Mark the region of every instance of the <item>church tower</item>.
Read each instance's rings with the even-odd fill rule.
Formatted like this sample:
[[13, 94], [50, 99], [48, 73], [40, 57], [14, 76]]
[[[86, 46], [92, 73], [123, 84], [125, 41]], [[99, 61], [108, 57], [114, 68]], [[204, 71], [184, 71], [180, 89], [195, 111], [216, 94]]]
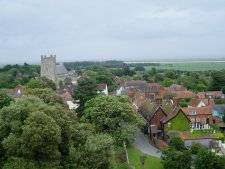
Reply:
[[48, 78], [57, 84], [56, 69], [56, 56], [54, 55], [50, 55], [50, 57], [48, 57], [45, 55], [46, 56], [41, 55], [41, 76], [47, 77]]

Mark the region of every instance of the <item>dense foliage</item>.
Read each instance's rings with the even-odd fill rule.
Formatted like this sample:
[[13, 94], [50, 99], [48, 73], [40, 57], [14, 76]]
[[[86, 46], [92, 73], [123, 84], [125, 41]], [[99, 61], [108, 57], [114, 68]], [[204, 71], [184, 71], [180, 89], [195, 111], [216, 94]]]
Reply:
[[30, 80], [31, 78], [38, 77], [40, 73], [40, 66], [32, 65], [30, 65], [26, 63], [23, 64], [25, 65], [17, 65], [19, 64], [13, 65], [7, 65], [2, 68], [0, 68], [0, 88], [13, 88], [17, 86], [19, 84], [23, 85], [27, 84]]
[[9, 96], [6, 90], [2, 90], [1, 88], [0, 93], [0, 109], [11, 104], [9, 103], [14, 100], [13, 99], [13, 98]]
[[6, 106], [0, 110], [0, 165], [5, 169], [14, 168], [23, 169], [51, 169], [56, 168], [81, 169], [87, 169], [96, 168], [103, 169], [111, 168], [112, 164], [111, 162], [113, 157], [113, 139], [108, 134], [96, 134], [94, 127], [90, 124], [86, 123], [85, 124], [79, 123], [74, 112], [69, 111], [65, 109], [59, 104], [50, 105], [45, 103], [40, 99], [34, 96], [24, 96], [24, 97], [17, 99], [8, 106]]
[[200, 143], [196, 143], [191, 146], [188, 151], [184, 146], [184, 142], [179, 137], [175, 137], [170, 140], [168, 148], [162, 151], [162, 157], [161, 155], [162, 162], [164, 169], [172, 169], [170, 168], [177, 169], [181, 169], [179, 168], [185, 169], [189, 169], [194, 167], [196, 169], [225, 169], [225, 156], [219, 156], [217, 155], [209, 149], [205, 147], [203, 147]]
[[100, 95], [88, 101], [85, 105], [85, 110], [82, 117], [82, 121], [88, 122], [94, 124], [94, 127], [95, 125], [97, 131], [103, 133], [109, 133], [114, 139], [116, 144], [121, 145], [125, 141], [128, 143], [132, 143], [134, 138], [134, 136], [136, 129], [136, 125], [138, 117], [133, 111], [131, 107], [127, 97], [123, 96], [110, 96]]

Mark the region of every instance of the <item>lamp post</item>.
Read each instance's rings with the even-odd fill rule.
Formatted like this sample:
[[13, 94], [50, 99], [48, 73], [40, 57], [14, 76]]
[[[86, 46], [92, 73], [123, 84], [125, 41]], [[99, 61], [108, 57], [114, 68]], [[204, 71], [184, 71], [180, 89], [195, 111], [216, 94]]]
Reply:
[[144, 169], [144, 165], [146, 157], [145, 156], [141, 156], [140, 158], [141, 166], [142, 164], [142, 169]]

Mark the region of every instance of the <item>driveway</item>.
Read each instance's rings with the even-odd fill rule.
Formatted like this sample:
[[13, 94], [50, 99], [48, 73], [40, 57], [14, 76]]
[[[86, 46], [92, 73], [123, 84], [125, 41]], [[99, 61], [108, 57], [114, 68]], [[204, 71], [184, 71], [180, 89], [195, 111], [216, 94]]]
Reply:
[[136, 139], [134, 143], [133, 144], [134, 148], [135, 147], [144, 153], [152, 156], [160, 158], [161, 154], [160, 150], [159, 152], [159, 149], [156, 148], [150, 144], [148, 138], [139, 130], [141, 129], [137, 129], [136, 134]]

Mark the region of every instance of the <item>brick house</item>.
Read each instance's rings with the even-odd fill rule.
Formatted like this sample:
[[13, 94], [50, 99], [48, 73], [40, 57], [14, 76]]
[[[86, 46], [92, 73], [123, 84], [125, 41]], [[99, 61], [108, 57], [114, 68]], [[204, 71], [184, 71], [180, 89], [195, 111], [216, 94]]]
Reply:
[[218, 98], [224, 99], [225, 97], [225, 96], [222, 91], [209, 91], [205, 92], [201, 92], [197, 93], [197, 97], [202, 99], [209, 98], [215, 98], [213, 99]]
[[203, 129], [208, 129], [210, 123], [215, 123], [215, 121], [213, 121], [212, 111], [211, 106], [207, 106], [203, 107], [188, 107], [182, 108], [182, 110], [187, 116], [190, 119], [191, 123], [191, 128], [196, 129], [194, 128], [200, 129], [205, 128]]
[[103, 84], [98, 84], [97, 86], [99, 91], [97, 92], [100, 93], [105, 93], [103, 94], [108, 95], [109, 94], [108, 89], [108, 87], [106, 83], [101, 83]]
[[127, 81], [123, 82], [123, 83], [118, 89], [116, 93], [117, 93], [117, 95], [126, 94], [129, 92], [127, 91], [133, 90], [137, 90], [143, 93], [149, 92], [150, 93], [157, 95], [160, 87], [159, 83], [147, 83], [146, 81], [136, 80], [129, 80], [131, 81]]
[[170, 92], [176, 96], [176, 98], [181, 99], [189, 98], [193, 98], [197, 96], [196, 95], [193, 91], [189, 90], [184, 90], [186, 91], [178, 91]]
[[[166, 137], [164, 137], [167, 131], [171, 129], [184, 131], [182, 130], [188, 130], [190, 125], [189, 124], [190, 122], [188, 118], [180, 108], [178, 105], [178, 101], [176, 98], [172, 103], [169, 99], [162, 101], [162, 99], [157, 99], [157, 103], [148, 101], [143, 104], [140, 108], [139, 111], [142, 115], [147, 121], [148, 122], [147, 127], [147, 131], [151, 138], [155, 137], [163, 139]], [[181, 126], [180, 128], [180, 121], [185, 121], [181, 123], [182, 128]], [[169, 127], [173, 126], [172, 127], [172, 128]]]
[[192, 98], [189, 103], [188, 106], [189, 107], [203, 107], [211, 105], [211, 106], [215, 105], [214, 100], [215, 99], [204, 99], [196, 98]]
[[14, 97], [20, 97], [24, 95], [25, 91], [25, 87], [24, 87], [21, 85], [17, 85], [15, 88], [10, 91], [10, 95]]

